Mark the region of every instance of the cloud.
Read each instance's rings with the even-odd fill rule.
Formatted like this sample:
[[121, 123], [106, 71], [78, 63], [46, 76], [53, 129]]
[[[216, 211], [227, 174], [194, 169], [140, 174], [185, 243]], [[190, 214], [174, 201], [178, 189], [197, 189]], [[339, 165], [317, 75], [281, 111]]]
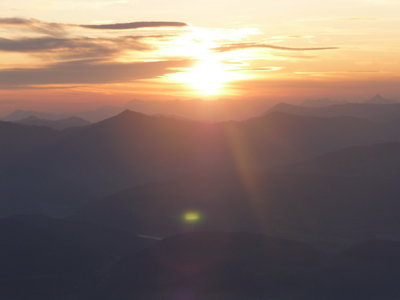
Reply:
[[116, 30], [114, 31], [131, 29], [150, 28], [177, 27], [184, 27], [189, 25], [183, 22], [159, 21], [148, 21], [124, 23], [101, 24], [87, 25], [57, 23], [44, 22], [33, 18], [16, 18], [0, 18], [0, 26], [9, 27], [26, 32], [26, 30], [37, 33], [43, 34], [54, 37], [63, 37], [68, 35], [72, 29], [108, 30]]
[[[155, 46], [154, 41], [145, 43], [143, 39], [150, 38], [162, 38], [175, 36], [179, 33], [167, 32], [161, 32], [158, 34], [142, 32], [135, 35], [121, 35], [121, 29], [131, 29], [151, 27], [178, 27], [187, 26], [187, 24], [182, 22], [139, 22], [93, 25], [85, 25], [54, 23], [48, 23], [32, 18], [0, 18], [0, 27], [4, 27], [14, 30], [18, 30], [24, 33], [25, 37], [21, 38], [0, 37], [0, 52], [13, 52], [28, 53], [38, 55], [50, 55], [54, 58], [71, 59], [96, 58], [103, 58], [108, 59], [114, 57], [126, 51], [144, 51], [153, 50]], [[92, 29], [104, 30], [119, 29], [114, 36], [109, 33], [105, 36], [100, 36], [96, 31], [95, 35], [90, 35]], [[37, 33], [42, 34], [37, 38]], [[32, 32], [35, 36], [29, 36]]]
[[0, 18], [0, 26], [4, 26], [17, 28], [24, 29], [28, 29], [34, 32], [40, 33], [52, 36], [62, 36], [67, 34], [66, 28], [70, 25], [58, 23], [49, 23], [43, 22], [39, 20], [31, 18]]
[[[0, 52], [19, 53], [29, 54], [39, 60], [42, 65], [36, 68], [0, 69], [0, 89], [13, 89], [36, 88], [48, 85], [101, 84], [123, 82], [128, 82], [139, 79], [150, 78], [156, 78], [168, 73], [175, 72], [176, 68], [187, 67], [191, 62], [180, 58], [163, 60], [156, 56], [147, 57], [147, 62], [138, 61], [144, 55], [138, 55], [134, 61], [124, 63], [117, 61], [125, 52], [140, 51], [150, 51], [155, 49], [157, 44], [154, 40], [173, 36], [172, 32], [162, 32], [156, 35], [152, 32], [139, 33], [135, 35], [127, 35], [118, 31], [114, 34], [94, 32], [96, 34], [89, 35], [92, 29], [104, 30], [109, 29], [132, 29], [149, 27], [186, 26], [186, 23], [178, 22], [140, 22], [97, 25], [80, 25], [43, 22], [35, 19], [21, 18], [0, 18], [0, 27], [23, 32], [26, 37], [21, 37], [20, 32], [12, 37], [0, 37]], [[44, 64], [49, 61], [54, 64]], [[148, 62], [149, 58], [154, 61]], [[37, 33], [41, 33], [38, 37]]]
[[228, 44], [218, 47], [214, 48], [213, 50], [217, 52], [225, 52], [229, 51], [245, 49], [254, 48], [262, 48], [278, 50], [287, 51], [312, 51], [329, 50], [340, 49], [337, 47], [304, 47], [306, 48], [300, 47], [302, 48], [296, 47], [286, 47], [269, 44], [257, 43], [231, 43], [233, 44]]
[[0, 18], [0, 24], [3, 25], [28, 25], [33, 24], [31, 23], [38, 21], [34, 19], [15, 18]]
[[260, 71], [265, 72], [278, 71], [283, 69], [283, 67], [244, 67], [246, 68], [241, 68], [236, 71]]
[[141, 22], [119, 23], [110, 24], [88, 25], [80, 25], [80, 27], [92, 29], [113, 30], [135, 29], [143, 28], [164, 27], [184, 27], [189, 25], [187, 23], [179, 22], [154, 22], [146, 21], [145, 22]]
[[111, 38], [56, 38], [52, 37], [34, 38], [10, 39], [0, 38], [0, 51], [6, 52], [39, 53], [54, 54], [60, 57], [67, 58], [89, 57], [93, 58], [114, 56], [122, 51], [131, 50], [144, 51], [153, 49], [152, 47], [143, 43], [140, 40], [144, 37], [124, 36], [123, 37]]
[[43, 85], [62, 84], [94, 84], [117, 83], [128, 82], [140, 79], [145, 79], [158, 77], [170, 73], [175, 72], [176, 68], [187, 67], [193, 63], [189, 60], [162, 61], [150, 62], [120, 63], [115, 62], [105, 63], [94, 60], [83, 60], [74, 62], [60, 63], [41, 68], [24, 68], [0, 70], [0, 88], [9, 89], [21, 86]]
[[375, 21], [379, 20], [377, 18], [365, 17], [349, 17], [345, 18], [341, 18], [338, 20], [349, 21]]

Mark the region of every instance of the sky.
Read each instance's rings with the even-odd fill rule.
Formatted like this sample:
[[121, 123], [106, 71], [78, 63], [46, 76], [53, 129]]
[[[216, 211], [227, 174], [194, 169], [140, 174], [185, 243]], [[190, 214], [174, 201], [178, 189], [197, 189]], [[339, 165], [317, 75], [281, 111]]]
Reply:
[[73, 110], [105, 105], [121, 105], [132, 100], [198, 100], [215, 101], [220, 99], [245, 100], [263, 99], [277, 102], [324, 98], [355, 100], [367, 98], [379, 93], [389, 98], [400, 99], [400, 0], [282, 0], [278, 1], [260, 0], [204, 0], [200, 1], [182, 0], [87, 0], [0, 0], [0, 111], [10, 111], [16, 108], [47, 110]]

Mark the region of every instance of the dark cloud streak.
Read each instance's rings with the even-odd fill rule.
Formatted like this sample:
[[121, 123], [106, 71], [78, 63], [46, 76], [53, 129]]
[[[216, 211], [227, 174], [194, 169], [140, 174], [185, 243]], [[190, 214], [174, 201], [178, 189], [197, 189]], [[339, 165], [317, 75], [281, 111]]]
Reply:
[[23, 30], [27, 29], [35, 32], [57, 37], [63, 36], [67, 34], [69, 29], [74, 28], [81, 28], [101, 30], [122, 30], [146, 28], [178, 27], [184, 27], [189, 25], [183, 22], [161, 21], [147, 21], [123, 23], [101, 24], [87, 24], [81, 25], [75, 24], [53, 23], [44, 22], [36, 19], [30, 18], [16, 18], [0, 18], [0, 26], [5, 26]]
[[15, 18], [0, 18], [0, 25], [31, 25], [29, 24], [40, 22], [34, 19], [30, 19], [20, 18], [13, 17]]
[[228, 44], [212, 49], [216, 52], [225, 52], [229, 51], [245, 49], [254, 48], [263, 48], [276, 50], [289, 51], [314, 51], [327, 50], [331, 50], [340, 49], [337, 47], [307, 47], [303, 48], [295, 47], [287, 47], [274, 45], [270, 44], [254, 43], [234, 43], [232, 44]]
[[70, 25], [59, 23], [49, 23], [43, 22], [39, 20], [31, 18], [0, 18], [0, 26], [5, 26], [18, 28], [23, 29], [28, 29], [34, 32], [40, 33], [52, 36], [63, 36], [67, 34], [66, 28]]
[[159, 22], [143, 21], [145, 22], [141, 22], [119, 23], [110, 24], [88, 25], [80, 25], [80, 27], [92, 29], [113, 30], [137, 29], [142, 28], [166, 27], [183, 27], [188, 26], [188, 24], [181, 22]]
[[56, 54], [58, 56], [65, 58], [94, 57], [111, 57], [123, 51], [129, 50], [144, 51], [151, 50], [152, 47], [139, 41], [144, 37], [123, 36], [125, 37], [109, 38], [55, 38], [51, 37], [37, 38], [26, 38], [13, 40], [11, 39], [0, 38], [0, 51], [7, 52], [36, 53]]
[[140, 79], [145, 79], [158, 77], [173, 72], [175, 68], [189, 67], [192, 61], [186, 60], [148, 62], [122, 63], [104, 63], [94, 60], [93, 61], [85, 60], [81, 61], [55, 64], [46, 67], [33, 69], [25, 68], [0, 70], [0, 88], [9, 89], [19, 86], [28, 86], [40, 85], [63, 84], [94, 84], [117, 83], [129, 82]]

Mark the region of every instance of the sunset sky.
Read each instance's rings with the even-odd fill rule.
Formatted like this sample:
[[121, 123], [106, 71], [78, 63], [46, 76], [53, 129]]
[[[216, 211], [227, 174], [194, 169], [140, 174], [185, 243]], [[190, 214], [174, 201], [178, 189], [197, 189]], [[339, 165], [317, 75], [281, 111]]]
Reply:
[[0, 112], [22, 107], [34, 109], [73, 109], [77, 107], [87, 108], [98, 105], [120, 105], [134, 99], [148, 100], [193, 99], [215, 100], [220, 99], [264, 99], [272, 101], [304, 100], [308, 98], [360, 99], [380, 93], [389, 98], [400, 99], [400, 0], [283, 0], [279, 1], [257, 0], [240, 1], [236, 0], [148, 0], [144, 1], [124, 0], [0, 0]]

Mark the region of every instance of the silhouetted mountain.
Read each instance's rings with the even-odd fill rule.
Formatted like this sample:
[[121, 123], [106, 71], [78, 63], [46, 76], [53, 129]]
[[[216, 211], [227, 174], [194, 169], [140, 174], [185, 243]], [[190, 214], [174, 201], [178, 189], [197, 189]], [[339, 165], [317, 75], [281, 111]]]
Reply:
[[22, 120], [31, 117], [35, 117], [40, 119], [49, 120], [53, 120], [53, 121], [67, 118], [70, 116], [64, 115], [54, 114], [50, 113], [34, 111], [21, 110], [17, 110], [12, 113], [2, 118], [4, 119], [1, 120], [7, 121], [11, 121], [13, 122]]
[[[2, 204], [2, 214], [8, 213], [7, 205], [11, 205], [14, 212], [18, 207], [26, 209], [24, 214], [35, 208], [39, 212], [65, 214], [91, 199], [102, 197], [133, 186], [150, 182], [167, 180], [196, 172], [227, 172], [235, 170], [242, 172], [252, 169], [263, 171], [287, 163], [292, 163], [331, 151], [351, 146], [390, 141], [398, 141], [400, 137], [396, 124], [380, 124], [354, 118], [327, 118], [305, 117], [287, 114], [275, 113], [241, 122], [233, 122], [210, 124], [160, 116], [153, 116], [127, 111], [119, 115], [103, 121], [62, 135], [60, 139], [36, 155], [17, 163], [8, 169], [0, 171], [0, 192], [6, 197]], [[24, 189], [17, 188], [24, 183]]]
[[348, 101], [332, 99], [328, 98], [324, 98], [320, 99], [308, 99], [301, 102], [301, 106], [306, 106], [317, 107], [333, 105], [344, 104], [349, 103]]
[[387, 122], [400, 119], [400, 103], [382, 103], [378, 98], [373, 101], [380, 101], [379, 103], [353, 103], [322, 106], [318, 107], [316, 106], [301, 106], [283, 103], [277, 105], [270, 109], [269, 112], [279, 112], [299, 115], [303, 116], [326, 117], [338, 117], [343, 116], [360, 118], [380, 122]]
[[[115, 195], [93, 203], [84, 209], [76, 218], [112, 227], [163, 237], [177, 233], [195, 230], [209, 230], [263, 232], [270, 235], [305, 241], [323, 247], [341, 247], [355, 242], [373, 238], [391, 238], [400, 239], [400, 224], [397, 213], [400, 208], [399, 198], [400, 194], [397, 177], [383, 176], [333, 176], [320, 174], [312, 175], [305, 173], [286, 174], [272, 173], [268, 175], [246, 173], [233, 175], [215, 173], [187, 176], [179, 180], [156, 184], [149, 184], [124, 191]], [[200, 221], [192, 223], [184, 221], [185, 212], [197, 212], [200, 216]]]
[[[209, 125], [163, 117], [152, 117], [128, 111], [117, 116], [99, 123], [65, 134], [59, 141], [29, 160], [25, 160], [0, 173], [0, 177], [6, 179], [8, 183], [0, 184], [0, 189], [5, 196], [5, 200], [2, 204], [5, 214], [9, 205], [26, 209], [34, 207], [40, 211], [55, 211], [65, 213], [70, 211], [66, 208], [82, 204], [89, 199], [117, 191], [136, 184], [179, 175], [196, 169], [217, 168], [230, 159], [223, 145], [225, 141], [217, 136], [216, 132]], [[22, 190], [17, 188], [22, 182], [26, 188]]]
[[366, 101], [366, 103], [379, 104], [390, 104], [397, 103], [399, 102], [395, 100], [389, 99], [383, 97], [379, 94], [376, 95], [370, 99]]
[[75, 115], [92, 123], [99, 122], [104, 120], [108, 118], [114, 117], [114, 116], [119, 114], [125, 110], [125, 108], [109, 106], [105, 106], [94, 110], [86, 111], [75, 113]]
[[394, 177], [400, 175], [400, 143], [385, 143], [383, 144], [376, 144], [364, 146], [351, 147], [338, 151], [326, 154], [297, 165], [290, 165], [287, 169], [291, 171], [306, 173], [323, 174], [346, 176], [356, 175], [357, 176], [390, 176]]
[[199, 299], [279, 299], [330, 299], [334, 300], [373, 299], [391, 300], [400, 297], [397, 276], [400, 266], [399, 241], [374, 240], [355, 245], [339, 253], [325, 254], [304, 243], [266, 236], [261, 234], [209, 231], [189, 232], [170, 237], [158, 242], [149, 242], [124, 232], [85, 223], [78, 223], [37, 216], [19, 216], [0, 220], [1, 251], [0, 294], [1, 299], [26, 300], [97, 299], [101, 300], [126, 299], [174, 299], [181, 296]]
[[302, 243], [267, 237], [262, 235], [242, 233], [199, 232], [174, 236], [136, 254], [125, 258], [104, 276], [103, 280], [94, 286], [91, 293], [83, 294], [80, 299], [130, 299], [134, 298], [147, 299], [174, 299], [179, 296], [201, 299], [276, 299], [280, 300], [291, 299], [319, 299], [342, 300], [366, 299], [370, 300], [381, 299], [388, 300], [397, 299], [400, 295], [397, 279], [400, 258], [398, 242], [388, 241], [373, 241], [356, 245], [342, 253], [329, 255], [323, 254]]
[[63, 120], [71, 118], [77, 118], [85, 120], [91, 123], [99, 122], [112, 117], [123, 112], [126, 108], [109, 106], [105, 106], [93, 110], [77, 112], [65, 114], [59, 114], [43, 112], [36, 111], [22, 110], [17, 110], [6, 116], [1, 119], [4, 121], [8, 121], [15, 122], [23, 120], [29, 118], [34, 117], [42, 120], [55, 121]]
[[259, 115], [261, 111], [265, 110], [272, 105], [270, 101], [264, 100], [248, 100], [244, 101], [236, 100], [224, 100], [222, 99], [214, 101], [200, 100], [193, 100], [157, 101], [148, 101], [134, 100], [125, 105], [129, 109], [143, 113], [153, 115], [174, 115], [176, 116], [199, 121], [212, 122], [219, 122], [235, 120], [237, 121], [252, 118]]
[[[302, 243], [266, 237], [262, 234], [300, 241], [332, 251], [369, 239], [387, 239], [400, 240], [399, 201], [400, 139], [399, 120], [376, 122], [354, 117], [317, 117], [275, 112], [241, 122], [205, 123], [173, 117], [146, 115], [129, 111], [95, 124], [61, 132], [47, 128], [0, 122], [0, 214], [5, 215], [38, 212], [54, 215], [74, 215], [67, 220], [57, 220], [35, 216], [0, 219], [0, 299], [20, 300], [154, 299], [185, 297], [205, 299], [352, 299], [398, 299], [400, 295], [397, 280], [400, 259], [398, 242], [373, 242], [360, 244], [338, 254], [324, 255]], [[148, 241], [155, 243], [146, 249]], [[388, 105], [372, 104], [379, 108]]]
[[65, 295], [77, 293], [87, 288], [88, 284], [94, 281], [96, 277], [110, 269], [118, 260], [127, 255], [131, 255], [149, 244], [146, 240], [140, 239], [123, 232], [93, 225], [82, 223], [75, 223], [38, 216], [21, 216], [0, 220], [0, 237], [1, 251], [0, 262], [1, 266], [0, 273], [0, 299], [61, 299]]
[[154, 299], [184, 297], [199, 299], [271, 299], [281, 295], [287, 295], [304, 284], [312, 273], [320, 266], [322, 255], [313, 248], [301, 243], [271, 238], [262, 235], [242, 233], [223, 233], [199, 232], [197, 233], [185, 234], [169, 238], [136, 255], [130, 256], [121, 261], [95, 290], [91, 297], [95, 299]]
[[89, 122], [77, 117], [70, 117], [65, 119], [55, 120], [50, 120], [40, 119], [34, 116], [30, 116], [30, 117], [16, 121], [15, 122], [20, 124], [34, 126], [40, 126], [47, 127], [59, 130], [68, 129], [66, 128], [80, 127], [85, 126], [90, 124]]
[[[251, 199], [246, 200], [248, 195], [239, 175], [212, 173], [188, 176], [180, 180], [149, 184], [123, 191], [88, 206], [74, 218], [126, 230], [132, 230], [136, 232], [163, 237], [184, 231], [199, 230], [215, 230], [236, 231], [245, 230], [262, 231], [253, 214]], [[199, 213], [201, 220], [193, 225], [184, 221], [184, 214], [193, 210]]]
[[400, 243], [396, 241], [373, 240], [356, 245], [333, 258], [329, 260], [314, 282], [314, 290], [308, 294], [308, 298], [303, 299], [343, 299], [347, 300], [362, 299], [387, 299], [385, 300], [398, 299], [400, 296], [400, 289], [398, 285], [398, 274], [400, 267]]
[[34, 127], [21, 125], [8, 122], [4, 122], [0, 121], [0, 168], [10, 164], [20, 159], [24, 156], [35, 152], [44, 148], [56, 139], [59, 135], [57, 131], [47, 128]]
[[[369, 144], [379, 141], [391, 141], [400, 139], [397, 130], [397, 125], [378, 124], [370, 121], [351, 117], [342, 117], [326, 118], [303, 116], [293, 114], [277, 112], [271, 112], [262, 117], [251, 119], [239, 124], [234, 134], [240, 137], [243, 143], [250, 151], [249, 155], [259, 164], [266, 163], [265, 159], [281, 160], [286, 163], [292, 161], [302, 159], [323, 153], [355, 145]], [[261, 154], [256, 152], [261, 150]]]

